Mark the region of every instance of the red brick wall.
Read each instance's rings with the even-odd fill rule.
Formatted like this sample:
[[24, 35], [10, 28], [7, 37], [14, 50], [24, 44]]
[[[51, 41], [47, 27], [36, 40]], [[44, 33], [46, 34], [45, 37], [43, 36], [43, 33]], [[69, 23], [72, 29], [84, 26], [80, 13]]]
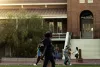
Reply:
[[94, 21], [93, 19], [94, 29], [94, 38], [100, 38], [100, 0], [94, 0], [94, 3], [86, 3], [88, 2], [84, 3], [79, 3], [79, 0], [67, 0], [67, 5], [68, 3], [67, 8], [68, 22], [67, 27], [68, 31], [72, 32], [73, 34], [73, 36], [78, 36], [79, 38], [80, 34], [80, 15], [82, 11], [87, 10], [91, 11], [93, 13]]

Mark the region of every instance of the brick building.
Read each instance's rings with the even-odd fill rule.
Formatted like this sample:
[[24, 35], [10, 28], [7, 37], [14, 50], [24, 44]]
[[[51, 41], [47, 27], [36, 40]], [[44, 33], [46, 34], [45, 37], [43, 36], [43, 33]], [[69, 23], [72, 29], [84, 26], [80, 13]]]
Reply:
[[100, 38], [99, 21], [99, 10], [98, 8], [100, 7], [99, 5], [99, 1], [97, 0], [49, 0], [51, 1], [43, 0], [14, 0], [15, 1], [11, 0], [7, 0], [9, 1], [3, 0], [5, 1], [1, 1], [0, 8], [0, 19], [3, 20], [1, 19], [6, 19], [6, 16], [11, 13], [14, 15], [15, 15], [19, 12], [19, 8], [20, 10], [22, 9], [26, 10], [28, 15], [35, 14], [41, 15], [44, 19], [44, 21], [48, 23], [50, 27], [50, 30], [52, 30], [54, 34], [55, 33], [66, 33], [68, 31], [73, 33], [73, 38], [85, 38], [87, 39]]
[[29, 15], [36, 14], [42, 16], [46, 24], [47, 22], [49, 25], [50, 30], [53, 32], [53, 38], [52, 40], [54, 44], [59, 46], [61, 50], [62, 49], [63, 49], [64, 44], [65, 40], [65, 35], [67, 31], [70, 32], [72, 32], [72, 39], [100, 39], [100, 17], [99, 19], [100, 13], [99, 14], [100, 8], [99, 10], [100, 6], [100, 1], [98, 0], [9, 0], [5, 1], [7, 0], [4, 0], [0, 1], [0, 20], [7, 20], [6, 16], [9, 16], [7, 15], [12, 14], [16, 16], [19, 12], [19, 10], [26, 10], [26, 14]]
[[67, 29], [68, 28], [67, 30], [73, 32], [73, 35], [74, 37], [77, 36], [81, 38], [83, 37], [84, 38], [100, 38], [100, 29], [99, 31], [100, 27], [100, 24], [99, 15], [100, 17], [99, 12], [100, 10], [97, 8], [100, 8], [100, 4], [99, 6], [100, 1], [98, 0], [67, 0], [67, 14], [68, 18], [66, 19], [68, 20], [67, 23], [68, 21], [67, 27], [68, 25]]

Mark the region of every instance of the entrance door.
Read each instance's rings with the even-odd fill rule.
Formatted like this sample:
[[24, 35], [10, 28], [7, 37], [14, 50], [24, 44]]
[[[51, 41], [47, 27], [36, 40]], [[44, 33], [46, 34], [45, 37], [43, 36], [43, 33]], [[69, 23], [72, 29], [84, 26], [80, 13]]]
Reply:
[[89, 39], [93, 38], [93, 26], [92, 22], [94, 22], [90, 19], [83, 19], [82, 22], [82, 32], [81, 30], [82, 34], [82, 38], [88, 39], [89, 37]]
[[89, 11], [83, 11], [81, 14], [81, 20], [80, 18], [81, 22], [80, 28], [81, 34], [81, 38], [86, 39], [92, 39], [93, 37], [93, 14]]

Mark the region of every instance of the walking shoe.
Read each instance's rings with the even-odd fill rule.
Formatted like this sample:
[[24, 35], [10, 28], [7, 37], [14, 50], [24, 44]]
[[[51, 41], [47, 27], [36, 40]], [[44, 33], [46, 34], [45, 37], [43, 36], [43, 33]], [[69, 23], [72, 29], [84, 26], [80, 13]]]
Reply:
[[71, 63], [70, 66], [72, 65]]
[[37, 66], [35, 63], [34, 66]]

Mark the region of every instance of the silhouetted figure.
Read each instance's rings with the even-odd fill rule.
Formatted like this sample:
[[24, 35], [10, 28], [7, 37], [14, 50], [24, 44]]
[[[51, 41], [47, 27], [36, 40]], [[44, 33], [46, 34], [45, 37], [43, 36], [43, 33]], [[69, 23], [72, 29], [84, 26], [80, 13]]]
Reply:
[[55, 67], [54, 54], [53, 56], [54, 52], [54, 48], [53, 50], [54, 46], [53, 48], [51, 40], [50, 38], [52, 37], [52, 33], [50, 32], [46, 32], [45, 37], [43, 41], [44, 47], [45, 47], [43, 52], [42, 59], [44, 56], [44, 60], [43, 67], [47, 67], [48, 62], [50, 61], [52, 65], [52, 67]]

